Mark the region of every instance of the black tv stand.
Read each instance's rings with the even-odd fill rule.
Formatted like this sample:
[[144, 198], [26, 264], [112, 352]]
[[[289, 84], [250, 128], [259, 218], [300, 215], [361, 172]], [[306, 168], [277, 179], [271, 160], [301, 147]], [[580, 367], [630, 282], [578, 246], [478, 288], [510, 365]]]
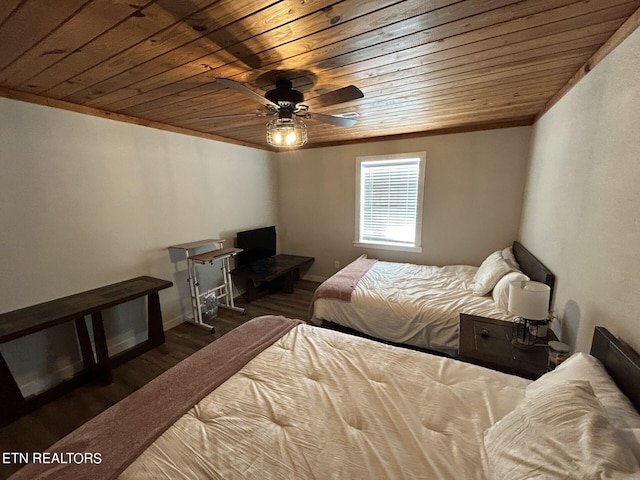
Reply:
[[280, 254], [239, 267], [231, 271], [232, 277], [237, 280], [244, 280], [245, 284], [245, 292], [244, 297], [247, 302], [251, 302], [268, 291], [281, 290], [287, 293], [293, 293], [293, 287], [294, 281], [300, 279], [300, 268], [307, 267], [313, 263], [314, 257]]

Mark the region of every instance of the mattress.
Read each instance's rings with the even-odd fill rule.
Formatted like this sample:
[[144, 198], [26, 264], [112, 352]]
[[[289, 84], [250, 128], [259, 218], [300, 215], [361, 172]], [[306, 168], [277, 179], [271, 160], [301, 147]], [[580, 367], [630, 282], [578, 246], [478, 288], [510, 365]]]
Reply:
[[[578, 353], [535, 382], [447, 358], [395, 347], [281, 317], [269, 316], [252, 319], [194, 354], [54, 444], [47, 452], [52, 461], [31, 461], [10, 478], [14, 480], [35, 480], [89, 478], [96, 480], [131, 479], [379, 479], [543, 479], [640, 478], [640, 417], [597, 359]], [[637, 371], [630, 361], [616, 355], [617, 373]]]
[[506, 320], [515, 319], [510, 313], [496, 306], [491, 296], [478, 297], [472, 294], [472, 283], [478, 267], [463, 265], [453, 265], [441, 267], [377, 261], [357, 283], [348, 302], [331, 298], [320, 298], [314, 302], [314, 321], [327, 320], [384, 340], [425, 348], [456, 356], [458, 349], [458, 336], [459, 314], [465, 313]]
[[199, 402], [166, 431], [120, 475], [119, 479], [301, 479], [446, 478], [485, 479], [482, 463], [482, 435], [484, 430], [511, 411], [522, 398], [529, 381], [450, 359], [393, 347], [301, 323], [248, 363], [236, 374]]

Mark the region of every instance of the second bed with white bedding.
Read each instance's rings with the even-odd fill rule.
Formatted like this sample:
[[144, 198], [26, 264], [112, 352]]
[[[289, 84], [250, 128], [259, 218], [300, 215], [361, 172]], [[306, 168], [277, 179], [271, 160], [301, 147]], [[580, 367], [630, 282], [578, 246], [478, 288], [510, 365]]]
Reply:
[[388, 341], [410, 345], [446, 353], [453, 356], [457, 355], [459, 314], [465, 313], [513, 321], [513, 316], [495, 304], [491, 296], [476, 296], [472, 294], [474, 277], [479, 267], [464, 265], [454, 265], [441, 267], [377, 261], [357, 283], [349, 301], [344, 301], [331, 298], [318, 298], [314, 305], [314, 319], [317, 324], [324, 319]]

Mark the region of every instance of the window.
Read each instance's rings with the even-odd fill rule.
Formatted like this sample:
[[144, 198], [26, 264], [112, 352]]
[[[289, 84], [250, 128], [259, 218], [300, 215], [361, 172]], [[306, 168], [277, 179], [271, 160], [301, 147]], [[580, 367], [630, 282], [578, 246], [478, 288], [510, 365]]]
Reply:
[[406, 154], [364, 157], [357, 157], [356, 188], [356, 239], [353, 245], [417, 252], [421, 252], [421, 226], [426, 152]]

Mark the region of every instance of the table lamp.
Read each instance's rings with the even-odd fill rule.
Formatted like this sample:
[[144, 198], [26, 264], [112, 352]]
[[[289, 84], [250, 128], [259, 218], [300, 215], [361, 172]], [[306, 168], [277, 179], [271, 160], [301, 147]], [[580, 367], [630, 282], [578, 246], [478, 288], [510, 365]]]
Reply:
[[514, 322], [512, 329], [512, 343], [517, 346], [533, 346], [542, 339], [546, 338], [548, 325], [548, 313], [550, 294], [550, 287], [544, 283], [532, 281], [518, 281], [510, 283], [508, 307], [509, 312], [520, 318]]

